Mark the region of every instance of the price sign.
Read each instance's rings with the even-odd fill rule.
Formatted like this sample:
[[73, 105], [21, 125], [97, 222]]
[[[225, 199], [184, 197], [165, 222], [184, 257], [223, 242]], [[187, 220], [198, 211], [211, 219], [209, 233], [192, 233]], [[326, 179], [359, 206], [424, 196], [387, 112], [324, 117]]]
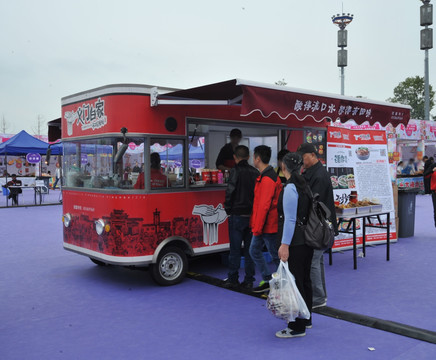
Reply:
[[35, 164], [39, 163], [41, 160], [41, 155], [36, 153], [29, 153], [26, 155], [26, 159], [28, 163]]

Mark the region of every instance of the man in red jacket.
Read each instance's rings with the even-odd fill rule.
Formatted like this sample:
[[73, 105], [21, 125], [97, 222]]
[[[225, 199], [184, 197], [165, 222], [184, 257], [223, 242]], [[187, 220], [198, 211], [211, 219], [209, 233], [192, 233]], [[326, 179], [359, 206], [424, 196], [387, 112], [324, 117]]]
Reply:
[[250, 254], [254, 262], [259, 269], [262, 275], [262, 280], [258, 287], [254, 288], [252, 292], [264, 292], [269, 290], [269, 281], [271, 278], [271, 272], [263, 255], [263, 247], [266, 246], [274, 262], [278, 267], [279, 262], [277, 244], [278, 218], [277, 206], [278, 198], [282, 188], [282, 184], [280, 179], [275, 171], [269, 164], [271, 156], [271, 148], [264, 145], [260, 145], [254, 149], [253, 165], [259, 170], [260, 175], [256, 180], [254, 195], [253, 209], [250, 222], [253, 235], [250, 247]]

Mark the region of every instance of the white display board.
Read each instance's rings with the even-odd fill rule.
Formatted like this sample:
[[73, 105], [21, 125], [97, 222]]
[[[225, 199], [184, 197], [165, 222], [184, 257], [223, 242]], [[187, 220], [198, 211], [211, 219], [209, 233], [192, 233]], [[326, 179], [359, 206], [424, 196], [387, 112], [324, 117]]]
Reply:
[[[351, 191], [356, 191], [358, 200], [368, 200], [382, 205], [382, 211], [390, 211], [390, 241], [396, 241], [395, 214], [392, 187], [389, 166], [386, 132], [382, 130], [354, 130], [336, 127], [329, 127], [327, 133], [327, 169], [331, 177], [335, 201], [345, 205], [349, 202]], [[386, 229], [366, 228], [366, 243], [386, 243]], [[352, 248], [352, 235], [341, 233], [335, 240], [334, 249]], [[360, 220], [358, 218], [357, 243], [362, 243], [362, 232]], [[380, 218], [385, 226], [387, 216], [385, 215]], [[349, 224], [345, 222], [341, 225], [343, 229]]]

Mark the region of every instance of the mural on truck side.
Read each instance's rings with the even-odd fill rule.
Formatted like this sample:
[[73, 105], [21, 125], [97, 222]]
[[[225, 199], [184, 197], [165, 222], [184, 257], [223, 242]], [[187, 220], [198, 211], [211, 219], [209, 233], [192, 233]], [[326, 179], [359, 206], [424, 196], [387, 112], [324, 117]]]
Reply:
[[203, 224], [203, 239], [205, 245], [212, 245], [218, 242], [218, 225], [222, 223], [227, 219], [227, 214], [220, 203], [215, 209], [212, 205], [195, 205], [192, 214], [199, 215]]
[[66, 243], [113, 256], [138, 256], [151, 255], [162, 241], [173, 236], [177, 236], [187, 239], [193, 248], [208, 246], [218, 243], [218, 226], [226, 220], [227, 214], [220, 203], [215, 209], [213, 205], [198, 205], [194, 206], [191, 217], [175, 217], [171, 220], [161, 221], [160, 210], [156, 208], [152, 213], [154, 222], [146, 223], [142, 217], [131, 217], [124, 210], [114, 209], [109, 216], [101, 217], [110, 227], [110, 231], [99, 236], [95, 230], [95, 223], [98, 219], [82, 213], [74, 218], [72, 226], [64, 229], [64, 238]]

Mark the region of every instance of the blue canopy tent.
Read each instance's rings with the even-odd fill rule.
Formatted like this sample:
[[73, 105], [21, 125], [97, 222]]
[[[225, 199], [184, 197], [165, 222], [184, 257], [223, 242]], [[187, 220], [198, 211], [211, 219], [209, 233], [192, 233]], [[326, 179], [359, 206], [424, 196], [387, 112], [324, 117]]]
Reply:
[[[101, 154], [113, 154], [113, 145], [87, 144], [80, 144], [80, 151], [84, 154], [94, 154], [92, 155]], [[53, 144], [49, 147], [52, 149], [52, 155], [62, 155], [65, 146], [65, 152], [67, 155], [76, 154], [77, 148], [77, 144], [68, 142], [64, 145], [61, 141], [57, 143]]]
[[[160, 152], [159, 155], [160, 155], [162, 160], [177, 160], [181, 159], [182, 155], [183, 146], [180, 144], [177, 145], [167, 150]], [[204, 157], [204, 149], [199, 147], [190, 146], [189, 151], [189, 158], [190, 160], [195, 159], [203, 159]]]
[[0, 144], [0, 155], [24, 155], [28, 153], [36, 153], [44, 155], [47, 153], [48, 143], [40, 140], [28, 134], [26, 131], [22, 130], [22, 131], [4, 143]]
[[61, 141], [59, 142], [57, 142], [50, 145], [51, 153], [51, 155], [62, 155], [63, 153], [63, 145]]

